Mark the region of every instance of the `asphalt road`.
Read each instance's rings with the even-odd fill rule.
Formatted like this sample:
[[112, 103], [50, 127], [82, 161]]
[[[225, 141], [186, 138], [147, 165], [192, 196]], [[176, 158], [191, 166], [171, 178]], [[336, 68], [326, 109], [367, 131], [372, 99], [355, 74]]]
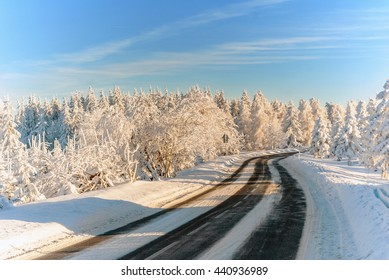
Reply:
[[246, 162], [246, 166], [254, 161], [255, 166], [254, 171], [242, 189], [219, 205], [206, 213], [133, 252], [119, 258], [136, 260], [151, 259], [159, 259], [176, 260], [195, 259], [224, 236], [249, 212], [261, 201], [268, 188], [272, 186], [271, 175], [268, 164], [269, 159], [273, 159], [273, 164], [280, 174], [281, 182], [279, 189], [282, 196], [264, 223], [254, 230], [249, 237], [234, 255], [232, 259], [295, 259], [304, 227], [306, 204], [303, 191], [299, 188], [297, 183], [277, 161], [291, 154], [270, 155], [252, 159]]
[[252, 231], [232, 257], [234, 259], [295, 259], [304, 227], [306, 204], [304, 194], [298, 184], [277, 161], [294, 153], [266, 155], [247, 160], [231, 175], [220, 183], [200, 194], [171, 208], [165, 209], [153, 215], [60, 250], [45, 255], [38, 259], [63, 259], [82, 251], [117, 236], [124, 235], [151, 223], [157, 223], [161, 217], [168, 215], [177, 209], [186, 207], [188, 203], [198, 199], [203, 199], [210, 193], [227, 186], [240, 185], [235, 193], [217, 206], [162, 236], [135, 250], [124, 255], [118, 259], [166, 259], [170, 260], [187, 259], [195, 259], [210, 248], [227, 234], [249, 213], [257, 206], [268, 192], [269, 188], [274, 188], [269, 167], [269, 161], [280, 175], [281, 182], [276, 190], [281, 197], [272, 207], [264, 222]]

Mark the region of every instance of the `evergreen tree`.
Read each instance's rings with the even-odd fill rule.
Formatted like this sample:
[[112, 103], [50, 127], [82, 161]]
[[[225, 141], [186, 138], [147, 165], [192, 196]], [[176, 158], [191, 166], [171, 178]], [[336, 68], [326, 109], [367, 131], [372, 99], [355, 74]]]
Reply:
[[70, 110], [69, 104], [66, 98], [65, 98], [63, 102], [63, 104], [61, 112], [59, 118], [59, 135], [58, 140], [63, 150], [67, 145], [67, 143], [69, 138], [73, 138], [74, 134], [74, 130], [72, 126], [73, 125], [73, 121]]
[[283, 124], [284, 128], [284, 131], [286, 139], [286, 146], [289, 147], [300, 147], [302, 146], [304, 141], [304, 137], [301, 129], [301, 125], [298, 118], [298, 114], [296, 109], [293, 103], [289, 102], [286, 115], [285, 116]]
[[364, 151], [361, 156], [361, 160], [366, 167], [370, 168], [375, 168], [374, 158], [374, 154], [375, 144], [377, 141], [377, 129], [376, 124], [378, 116], [379, 116], [376, 111], [377, 107], [376, 100], [370, 99], [367, 105], [366, 111], [367, 111], [366, 123], [367, 123], [365, 130], [361, 134], [361, 141]]
[[313, 117], [312, 114], [312, 110], [308, 102], [302, 99], [299, 100], [298, 115], [298, 119], [301, 125], [301, 129], [303, 138], [302, 146], [309, 147], [311, 143], [311, 140], [313, 128], [312, 121]]
[[324, 120], [320, 117], [319, 117], [316, 122], [312, 133], [311, 148], [311, 150], [314, 156], [320, 158], [324, 158], [329, 156], [330, 152], [329, 133], [328, 126]]
[[16, 129], [16, 125], [12, 111], [12, 109], [9, 101], [5, 101], [0, 105], [4, 108], [0, 112], [1, 116], [0, 117], [1, 122], [0, 127], [0, 153], [5, 160], [7, 172], [4, 183], [5, 187], [4, 191], [10, 198], [18, 197], [24, 201], [31, 201], [40, 198], [40, 194], [34, 185], [31, 183], [36, 171], [33, 166], [30, 165], [28, 161], [28, 156], [24, 144], [20, 140], [20, 132]]
[[88, 90], [87, 96], [86, 99], [86, 111], [90, 113], [94, 111], [98, 106], [94, 91], [92, 87], [90, 86]]
[[250, 120], [251, 102], [250, 98], [247, 92], [245, 91], [244, 91], [241, 98], [239, 105], [239, 113], [237, 117], [237, 120], [238, 130], [242, 136], [243, 141], [243, 145], [246, 149], [250, 150], [251, 148], [249, 136], [250, 130]]
[[267, 133], [266, 129], [270, 121], [269, 116], [270, 111], [269, 109], [270, 105], [261, 91], [255, 94], [252, 104], [250, 114], [250, 123], [249, 138], [250, 144], [252, 149], [256, 150], [263, 149], [266, 141]]
[[374, 155], [374, 159], [375, 165], [381, 169], [383, 178], [387, 178], [388, 176], [387, 174], [389, 162], [389, 79], [384, 86], [384, 90], [380, 92], [377, 96], [380, 101], [377, 107], [377, 120], [375, 124], [376, 130], [376, 139], [373, 150]]
[[344, 116], [343, 109], [340, 105], [336, 105], [333, 107], [332, 114], [332, 123], [330, 133], [330, 139], [332, 139], [331, 144], [330, 154], [334, 157], [336, 156], [336, 150], [339, 144], [339, 140], [341, 135], [342, 129], [344, 125]]
[[39, 100], [35, 97], [30, 95], [28, 103], [24, 108], [23, 112], [20, 113], [17, 130], [21, 133], [21, 142], [27, 145], [29, 145], [29, 141], [33, 135], [40, 118], [39, 116], [40, 114], [40, 104]]
[[351, 101], [349, 101], [347, 107], [345, 121], [339, 139], [338, 145], [335, 152], [338, 160], [342, 160], [346, 156], [349, 165], [351, 165], [351, 160], [358, 157], [362, 151], [362, 147], [360, 143], [360, 133], [358, 127], [357, 120], [356, 122], [355, 104]]

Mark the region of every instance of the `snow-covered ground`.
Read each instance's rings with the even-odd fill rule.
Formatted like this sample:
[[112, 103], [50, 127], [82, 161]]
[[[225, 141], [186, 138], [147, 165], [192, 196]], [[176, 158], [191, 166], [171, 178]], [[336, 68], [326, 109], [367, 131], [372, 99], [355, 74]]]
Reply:
[[123, 184], [106, 189], [80, 194], [72, 194], [0, 210], [0, 259], [8, 259], [19, 258], [24, 259], [37, 256], [39, 252], [57, 248], [84, 240], [96, 234], [100, 234], [155, 213], [176, 203], [181, 200], [205, 191], [237, 169], [245, 159], [257, 154], [248, 154], [242, 153], [241, 155], [221, 157], [214, 161], [202, 164], [188, 170], [183, 171], [174, 179], [150, 182], [145, 181]]
[[[40, 252], [77, 242], [155, 213], [179, 201], [204, 191], [236, 170], [244, 160], [259, 153], [242, 153], [241, 155], [222, 157], [212, 162], [202, 164], [194, 168], [182, 172], [174, 179], [152, 182], [141, 181], [130, 184], [123, 184], [110, 188], [77, 195], [69, 195], [15, 207], [0, 211], [0, 259], [28, 258], [36, 256]], [[300, 251], [298, 257], [302, 259], [389, 259], [389, 182], [380, 179], [380, 174], [371, 172], [360, 166], [349, 166], [345, 163], [331, 160], [319, 160], [307, 155], [302, 155], [300, 160], [296, 155], [281, 162], [300, 183], [306, 192], [308, 204], [307, 220]], [[246, 224], [253, 219], [253, 212], [241, 222]], [[232, 245], [231, 236], [243, 236], [235, 233], [227, 236], [228, 243]], [[214, 245], [220, 249], [225, 239]], [[195, 212], [200, 209], [192, 208]], [[211, 255], [216, 253], [206, 252]]]
[[317, 159], [309, 155], [302, 155], [300, 161], [296, 156], [288, 158], [280, 162], [301, 184], [307, 195], [308, 207], [307, 220], [298, 257], [304, 259], [389, 259], [389, 181], [380, 178], [380, 172], [374, 172], [356, 164], [349, 167], [346, 162], [341, 162], [330, 159]]

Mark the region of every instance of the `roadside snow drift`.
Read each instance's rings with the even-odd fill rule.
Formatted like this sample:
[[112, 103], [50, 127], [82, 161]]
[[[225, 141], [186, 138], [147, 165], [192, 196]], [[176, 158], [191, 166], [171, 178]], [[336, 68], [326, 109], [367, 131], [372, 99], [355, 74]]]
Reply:
[[380, 173], [369, 170], [355, 163], [349, 167], [346, 162], [341, 162], [330, 159], [317, 159], [308, 155], [302, 155], [300, 160], [297, 156], [290, 157], [280, 162], [299, 182], [304, 189], [307, 196], [308, 206], [307, 220], [299, 254], [299, 258], [306, 259], [389, 259], [389, 182], [380, 178]]

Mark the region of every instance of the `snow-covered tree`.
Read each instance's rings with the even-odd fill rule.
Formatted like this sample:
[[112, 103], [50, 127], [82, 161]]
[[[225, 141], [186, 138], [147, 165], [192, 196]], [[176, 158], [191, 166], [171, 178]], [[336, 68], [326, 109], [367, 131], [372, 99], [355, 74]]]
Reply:
[[87, 96], [85, 102], [86, 102], [85, 111], [89, 112], [90, 113], [94, 111], [98, 106], [97, 100], [94, 92], [93, 88], [90, 86], [88, 90]]
[[302, 145], [306, 147], [309, 147], [311, 143], [312, 133], [314, 125], [312, 112], [312, 109], [307, 101], [303, 99], [299, 99], [298, 115], [298, 119], [301, 125], [301, 129], [303, 136], [303, 140]]
[[262, 92], [257, 92], [254, 97], [251, 108], [250, 117], [250, 123], [249, 138], [251, 149], [256, 150], [263, 149], [265, 146], [266, 139], [268, 136], [268, 123], [272, 121], [269, 119], [270, 111], [270, 105]]
[[376, 130], [376, 137], [373, 150], [374, 156], [374, 164], [381, 169], [383, 179], [388, 177], [387, 173], [389, 164], [389, 79], [384, 86], [384, 90], [377, 95], [377, 99], [380, 101], [377, 107], [377, 119], [375, 123]]
[[283, 125], [283, 130], [285, 134], [286, 140], [285, 138], [285, 143], [287, 147], [300, 147], [302, 146], [304, 141], [304, 137], [301, 129], [301, 125], [298, 118], [298, 113], [293, 103], [289, 102], [286, 114], [284, 118]]
[[312, 133], [311, 148], [311, 150], [314, 156], [320, 158], [324, 158], [329, 156], [330, 154], [330, 145], [329, 132], [328, 125], [325, 119], [322, 119], [322, 117], [319, 117], [316, 122]]
[[377, 141], [377, 127], [376, 123], [380, 113], [376, 113], [377, 105], [375, 99], [370, 99], [366, 107], [367, 114], [366, 121], [366, 125], [365, 130], [361, 132], [361, 141], [364, 151], [361, 155], [361, 161], [366, 167], [371, 168], [375, 168], [374, 158], [374, 154], [375, 144]]
[[249, 136], [250, 130], [250, 121], [251, 105], [251, 101], [247, 91], [244, 91], [241, 98], [239, 105], [239, 111], [238, 115], [236, 119], [236, 124], [237, 122], [239, 132], [241, 133], [243, 142], [243, 146], [247, 149], [251, 149]]
[[347, 106], [345, 119], [343, 128], [342, 128], [338, 142], [338, 146], [336, 148], [335, 153], [338, 160], [342, 160], [343, 158], [347, 158], [349, 166], [351, 163], [352, 159], [358, 158], [362, 150], [360, 133], [358, 128], [358, 124], [356, 120], [355, 104], [351, 101], [349, 101]]
[[35, 129], [39, 121], [40, 104], [39, 100], [35, 97], [34, 96], [30, 96], [28, 102], [25, 106], [22, 112], [20, 112], [20, 116], [18, 118], [18, 130], [21, 134], [21, 138], [22, 143], [28, 145], [30, 138], [35, 135]]
[[107, 111], [109, 109], [109, 105], [110, 106], [108, 97], [106, 96], [103, 90], [101, 91], [100, 92], [100, 97], [98, 103], [98, 108], [104, 111]]
[[344, 124], [344, 111], [343, 107], [337, 104], [334, 104], [332, 108], [331, 116], [331, 120], [332, 124], [330, 126], [330, 131], [331, 147], [330, 152], [331, 156], [335, 157], [335, 151], [336, 151]]
[[0, 112], [0, 153], [2, 156], [7, 170], [2, 172], [4, 176], [3, 183], [3, 193], [6, 193], [11, 199], [18, 198], [21, 200], [26, 202], [41, 199], [41, 195], [32, 182], [32, 178], [36, 172], [35, 168], [29, 163], [25, 145], [20, 140], [21, 133], [16, 128], [16, 123], [15, 123], [11, 105], [9, 101], [0, 102], [2, 109]]

